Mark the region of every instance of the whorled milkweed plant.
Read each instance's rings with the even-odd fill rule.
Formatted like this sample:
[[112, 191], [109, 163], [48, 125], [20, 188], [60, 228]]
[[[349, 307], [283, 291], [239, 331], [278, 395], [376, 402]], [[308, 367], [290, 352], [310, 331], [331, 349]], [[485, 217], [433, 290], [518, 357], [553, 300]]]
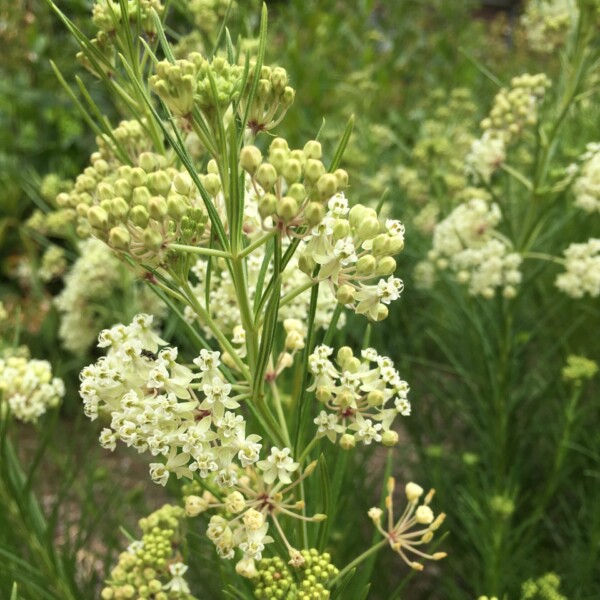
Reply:
[[[330, 346], [347, 310], [374, 322], [384, 320], [403, 289], [394, 260], [404, 247], [404, 227], [398, 220], [381, 220], [376, 210], [352, 200], [349, 174], [339, 166], [353, 126], [350, 122], [335, 152], [328, 158], [316, 138], [295, 149], [272, 133], [296, 98], [284, 68], [264, 64], [267, 18], [263, 7], [257, 55], [241, 55], [224, 25], [218, 35], [226, 50], [208, 57], [196, 51], [176, 61], [162, 22], [168, 12], [159, 0], [96, 2], [92, 17], [98, 33], [91, 41], [53, 4], [81, 46], [80, 61], [103, 82], [128, 118], [114, 128], [103, 118], [83, 86], [72, 96], [98, 134], [98, 147], [71, 190], [60, 194], [56, 204], [74, 219], [79, 235], [101, 240], [164, 300], [194, 343], [176, 347], [162, 338], [149, 314], [138, 314], [131, 323], [118, 324], [99, 333], [100, 358], [82, 371], [80, 392], [87, 416], [104, 424], [99, 440], [107, 450], [123, 443], [148, 458], [151, 479], [161, 486], [186, 481], [185, 510], [188, 517], [206, 516], [208, 527], [187, 524], [208, 537], [220, 559], [236, 568], [238, 582], [224, 576], [230, 598], [339, 598], [357, 566], [387, 543], [414, 569], [423, 569], [421, 559], [442, 559], [445, 553], [422, 551], [444, 519], [429, 508], [433, 492], [421, 500], [423, 489], [411, 482], [406, 487], [407, 507], [394, 517], [393, 480], [388, 484], [387, 518], [378, 507], [368, 512], [382, 538], [345, 567], [335, 566], [336, 550], [326, 523], [331, 502], [325, 456], [378, 444], [396, 446], [395, 418], [410, 414], [409, 389], [389, 358], [372, 349]], [[201, 558], [173, 545], [182, 525], [182, 512], [164, 510], [154, 527], [124, 553], [102, 592], [102, 598], [191, 598], [193, 592], [184, 577], [188, 565]], [[357, 598], [367, 596], [368, 587], [357, 591]], [[317, 499], [308, 492], [320, 489]]]

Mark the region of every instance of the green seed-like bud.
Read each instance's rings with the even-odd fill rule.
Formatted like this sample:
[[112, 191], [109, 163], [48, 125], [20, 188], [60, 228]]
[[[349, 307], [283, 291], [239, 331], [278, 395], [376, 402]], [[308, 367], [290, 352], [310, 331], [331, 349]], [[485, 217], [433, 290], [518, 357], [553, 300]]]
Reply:
[[302, 165], [303, 167], [305, 164], [307, 159], [303, 151], [301, 150], [295, 149], [297, 150], [292, 150], [289, 155], [289, 158], [293, 158], [299, 161]]
[[176, 194], [171, 194], [167, 200], [167, 211], [169, 216], [176, 221], [179, 221], [183, 216], [187, 214], [188, 206], [184, 199], [180, 196]]
[[356, 373], [359, 371], [361, 364], [360, 359], [356, 357], [352, 357], [346, 361], [344, 365], [344, 369], [352, 373]]
[[307, 196], [306, 189], [304, 185], [300, 183], [293, 183], [288, 189], [287, 195], [291, 196], [291, 197], [295, 198], [299, 205], [303, 203]]
[[364, 240], [369, 240], [374, 238], [379, 232], [380, 228], [378, 218], [368, 217], [361, 221], [357, 228], [357, 232], [360, 238]]
[[155, 196], [150, 199], [148, 207], [148, 211], [151, 218], [160, 221], [166, 216], [167, 212], [167, 203], [164, 198], [159, 196]]
[[376, 270], [375, 274], [378, 276], [384, 276], [391, 275], [395, 271], [397, 266], [395, 260], [390, 256], [385, 256], [378, 261]]
[[[114, 198], [115, 194], [113, 186], [108, 183], [104, 182], [100, 182], [96, 189], [96, 194], [100, 200], [109, 199]], [[57, 200], [58, 202], [58, 197]]]
[[335, 240], [345, 238], [349, 235], [350, 231], [350, 227], [348, 221], [344, 219], [337, 219], [333, 227], [333, 235]]
[[270, 81], [266, 79], [260, 79], [258, 83], [257, 90], [257, 97], [264, 102], [270, 99], [273, 93], [273, 87]]
[[166, 195], [171, 187], [171, 179], [165, 171], [158, 171], [149, 175], [147, 179], [147, 185], [154, 193], [162, 195]]
[[131, 199], [133, 205], [141, 205], [147, 207], [151, 197], [151, 193], [147, 187], [138, 187], [133, 190], [132, 194]]
[[294, 101], [295, 97], [295, 92], [293, 88], [287, 85], [282, 93], [280, 101], [282, 105], [286, 108], [292, 105]]
[[321, 176], [325, 173], [325, 168], [323, 164], [320, 160], [312, 159], [307, 159], [304, 169], [305, 171], [305, 178], [309, 183], [314, 184], [318, 181]]
[[382, 405], [385, 399], [384, 393], [380, 390], [372, 390], [367, 396], [367, 401], [370, 407], [374, 407]]
[[124, 179], [117, 179], [114, 184], [114, 192], [116, 196], [127, 198], [131, 196], [132, 191], [132, 187], [128, 180]]
[[372, 252], [374, 256], [380, 256], [389, 253], [389, 245], [390, 237], [385, 234], [380, 234], [373, 239]]
[[298, 213], [298, 204], [295, 199], [289, 196], [285, 196], [279, 201], [277, 208], [277, 213], [281, 218], [284, 222], [288, 222], [292, 220]]
[[366, 219], [368, 208], [360, 204], [357, 204], [350, 209], [349, 214], [349, 221], [352, 228], [356, 229], [360, 224], [365, 217]]
[[124, 220], [127, 216], [129, 211], [129, 207], [127, 203], [122, 197], [117, 197], [110, 201], [109, 214], [119, 221]]
[[332, 174], [328, 173], [322, 175], [317, 182], [317, 190], [322, 200], [330, 199], [337, 191], [337, 178]]
[[319, 142], [314, 140], [310, 140], [304, 145], [303, 152], [307, 159], [314, 159], [318, 160], [322, 158], [322, 148]]
[[342, 190], [348, 187], [348, 183], [349, 179], [348, 174], [344, 169], [338, 169], [333, 173], [336, 178], [338, 186], [338, 190]]
[[214, 197], [220, 192], [221, 188], [221, 183], [220, 179], [218, 175], [213, 173], [209, 173], [202, 177], [202, 183], [209, 194]]
[[254, 175], [257, 169], [262, 161], [262, 155], [259, 149], [255, 146], [245, 146], [240, 153], [240, 166], [251, 175]]
[[289, 152], [282, 149], [277, 148], [271, 150], [269, 154], [269, 163], [274, 166], [277, 172], [281, 173], [285, 164], [288, 160]]
[[391, 237], [388, 242], [388, 252], [392, 254], [398, 254], [403, 250], [404, 246], [404, 242], [402, 239], [395, 237]]
[[305, 209], [304, 215], [309, 225], [313, 226], [313, 227], [321, 223], [326, 213], [325, 207], [321, 203], [317, 202], [310, 202]]
[[262, 219], [265, 219], [275, 214], [277, 210], [278, 205], [277, 198], [272, 194], [267, 194], [259, 200], [258, 207], [259, 213]]
[[302, 165], [298, 160], [294, 159], [289, 159], [284, 163], [281, 171], [288, 184], [291, 184], [299, 181], [302, 175]]
[[145, 185], [147, 180], [147, 174], [144, 169], [138, 167], [134, 167], [136, 168], [132, 168], [130, 175], [128, 179], [132, 187], [137, 187]]
[[302, 254], [298, 260], [298, 266], [301, 271], [310, 276], [311, 276], [316, 266], [315, 261], [310, 257], [306, 255]]
[[174, 177], [173, 181], [173, 185], [176, 191], [180, 194], [184, 196], [189, 196], [194, 189], [194, 184], [192, 179], [188, 172], [183, 173], [179, 173]]
[[275, 168], [272, 164], [267, 163], [263, 163], [257, 170], [255, 177], [260, 186], [266, 191], [270, 191], [273, 187], [277, 179], [277, 172]]
[[288, 78], [286, 70], [280, 67], [273, 68], [271, 75], [271, 83], [272, 81], [274, 91], [278, 94], [282, 93], [285, 89], [288, 82]]
[[212, 159], [208, 162], [207, 167], [207, 172], [210, 173], [219, 175], [219, 169], [216, 160]]
[[371, 254], [365, 255], [358, 259], [356, 263], [356, 271], [358, 275], [365, 275], [369, 276], [374, 274], [377, 265], [377, 261]]
[[146, 173], [150, 173], [155, 171], [160, 168], [158, 156], [152, 153], [148, 152], [143, 152], [139, 157], [138, 164]]
[[356, 441], [355, 437], [351, 434], [346, 433], [341, 436], [339, 443], [343, 450], [349, 450], [353, 449], [356, 445]]
[[109, 242], [110, 246], [120, 250], [126, 250], [129, 248], [130, 240], [130, 236], [128, 231], [123, 227], [118, 226], [111, 229], [109, 233]]
[[348, 360], [354, 357], [352, 349], [348, 346], [342, 346], [338, 351], [336, 357], [338, 362], [342, 367], [346, 362]]
[[331, 390], [327, 387], [319, 387], [316, 391], [315, 395], [318, 401], [323, 402], [321, 403], [326, 403], [332, 396]]
[[145, 247], [149, 250], [155, 251], [161, 248], [163, 242], [163, 238], [161, 234], [156, 230], [150, 227], [144, 230], [143, 235], [143, 242]]
[[99, 206], [93, 206], [88, 210], [87, 214], [87, 218], [90, 223], [94, 228], [99, 229], [105, 229], [108, 225], [109, 221], [109, 217], [107, 213], [104, 209]]
[[149, 219], [149, 215], [148, 210], [143, 206], [139, 205], [132, 208], [129, 214], [129, 220], [139, 227], [144, 228], [148, 225]]
[[84, 203], [78, 203], [76, 207], [76, 212], [78, 216], [83, 218], [87, 218], [88, 211], [90, 210], [90, 206], [88, 204]]
[[349, 285], [343, 285], [338, 288], [336, 295], [336, 298], [338, 302], [345, 305], [350, 304], [354, 301], [355, 291], [353, 287]]
[[387, 307], [383, 304], [379, 304], [377, 308], [377, 312], [376, 321], [380, 321], [384, 320], [388, 317], [389, 311]]
[[398, 444], [399, 436], [397, 432], [390, 430], [388, 431], [384, 431], [382, 435], [382, 444], [387, 447], [392, 447]]
[[279, 137], [274, 139], [271, 143], [269, 151], [271, 152], [277, 149], [280, 149], [285, 151], [286, 153], [289, 152], [289, 147], [287, 141], [283, 138]]

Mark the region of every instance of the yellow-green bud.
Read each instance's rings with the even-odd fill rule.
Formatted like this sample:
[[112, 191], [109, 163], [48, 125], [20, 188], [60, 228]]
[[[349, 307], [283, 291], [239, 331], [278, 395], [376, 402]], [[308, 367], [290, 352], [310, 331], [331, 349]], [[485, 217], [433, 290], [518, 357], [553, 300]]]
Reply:
[[301, 271], [310, 276], [311, 276], [316, 266], [315, 261], [310, 257], [304, 254], [301, 254], [298, 260], [298, 266]]
[[259, 213], [263, 220], [271, 216], [276, 212], [278, 205], [277, 198], [272, 194], [266, 194], [259, 200], [258, 207]]
[[256, 179], [260, 186], [266, 191], [270, 191], [273, 187], [277, 179], [277, 172], [275, 168], [272, 164], [267, 163], [263, 163], [257, 170], [256, 175]]
[[120, 196], [126, 198], [130, 198], [132, 191], [132, 187], [130, 183], [125, 179], [117, 179], [114, 184], [114, 192], [116, 196]]
[[337, 289], [336, 298], [338, 302], [345, 305], [350, 304], [354, 301], [355, 291], [353, 287], [349, 285], [344, 284]]
[[344, 370], [352, 373], [356, 373], [360, 370], [361, 363], [359, 358], [353, 356], [353, 357], [349, 358], [344, 364]]
[[324, 207], [321, 203], [317, 202], [310, 202], [306, 207], [304, 213], [306, 219], [309, 225], [315, 226], [322, 222], [323, 218], [325, 217], [326, 211]]
[[385, 256], [378, 261], [376, 270], [375, 274], [378, 276], [384, 276], [391, 275], [395, 271], [397, 266], [395, 260], [390, 256]]
[[187, 213], [188, 207], [186, 203], [182, 197], [176, 194], [171, 194], [167, 200], [167, 211], [169, 216], [173, 219], [177, 221], [181, 219]]
[[167, 203], [164, 198], [159, 196], [155, 196], [150, 199], [148, 207], [148, 211], [151, 218], [159, 221], [163, 219], [166, 215], [168, 210]]
[[269, 162], [278, 172], [282, 172], [284, 166], [287, 160], [290, 152], [279, 148], [275, 148], [270, 151], [269, 156]]
[[[115, 195], [114, 189], [112, 185], [106, 182], [100, 182], [96, 189], [96, 193], [99, 199], [101, 200], [113, 198]], [[58, 204], [58, 197], [57, 202]]]
[[390, 430], [382, 432], [382, 444], [387, 447], [392, 447], [398, 444], [399, 436], [397, 432]]
[[304, 185], [300, 183], [293, 183], [288, 189], [287, 195], [291, 196], [291, 197], [295, 198], [299, 205], [303, 203], [307, 196], [306, 189]]
[[159, 171], [149, 174], [147, 181], [150, 188], [153, 192], [162, 195], [166, 195], [171, 187], [171, 179], [165, 171]]
[[303, 152], [307, 159], [314, 159], [318, 160], [322, 158], [322, 148], [319, 142], [314, 140], [310, 140], [304, 145]]
[[139, 157], [138, 164], [146, 173], [150, 173], [155, 171], [160, 168], [160, 164], [157, 155], [149, 152], [143, 152]]
[[348, 346], [342, 346], [338, 351], [336, 356], [338, 363], [342, 366], [350, 359], [354, 357], [352, 349]]
[[149, 215], [148, 210], [143, 206], [139, 205], [132, 208], [129, 214], [129, 220], [139, 227], [144, 228], [146, 227], [149, 221]]
[[365, 275], [369, 276], [374, 274], [377, 265], [377, 261], [371, 254], [360, 257], [356, 263], [356, 271], [358, 275]]
[[119, 221], [124, 220], [127, 215], [129, 211], [129, 207], [127, 203], [122, 197], [117, 197], [110, 201], [110, 206], [109, 211], [112, 216]]
[[101, 592], [101, 599], [104, 600], [112, 600], [114, 597], [114, 592], [112, 588], [106, 587]]
[[292, 220], [298, 213], [298, 204], [295, 199], [289, 196], [284, 196], [280, 201], [277, 206], [277, 214], [281, 217], [283, 221], [288, 222]]
[[384, 393], [380, 390], [372, 390], [367, 396], [367, 401], [370, 407], [374, 407], [382, 405], [385, 399]]
[[173, 185], [176, 191], [180, 194], [188, 197], [194, 188], [194, 184], [192, 179], [188, 172], [184, 173], [179, 173], [174, 177], [173, 181]]
[[303, 167], [305, 164], [307, 159], [303, 151], [301, 150], [295, 149], [297, 150], [292, 150], [289, 154], [289, 158], [292, 158], [298, 160], [301, 164]]
[[305, 171], [305, 178], [308, 182], [312, 184], [316, 183], [319, 179], [325, 172], [325, 168], [323, 164], [320, 160], [312, 159], [307, 159], [304, 169]]
[[245, 146], [240, 153], [240, 166], [251, 175], [254, 175], [262, 161], [262, 155], [259, 149], [255, 146]]
[[358, 234], [361, 239], [365, 240], [369, 240], [374, 238], [379, 232], [380, 227], [379, 222], [376, 218], [369, 217], [363, 220], [362, 220], [357, 229]]
[[281, 104], [286, 108], [293, 104], [295, 97], [295, 92], [293, 88], [289, 86], [286, 86], [281, 96]]
[[258, 98], [263, 101], [268, 100], [271, 96], [273, 92], [273, 87], [270, 81], [266, 79], [260, 79], [258, 83], [257, 89], [256, 93]]
[[273, 68], [271, 75], [271, 81], [273, 85], [274, 91], [278, 94], [282, 93], [285, 89], [288, 82], [288, 78], [286, 70], [280, 67]]
[[343, 450], [349, 450], [353, 449], [356, 445], [356, 441], [355, 437], [351, 434], [346, 433], [341, 436], [339, 443]]
[[398, 254], [403, 250], [404, 246], [404, 241], [397, 237], [390, 237], [388, 244], [388, 251], [392, 254]]
[[357, 204], [350, 209], [349, 214], [349, 221], [352, 228], [357, 228], [367, 215], [368, 208], [360, 204]]
[[348, 174], [344, 169], [337, 169], [334, 173], [335, 178], [336, 176], [338, 190], [342, 190], [348, 187], [348, 183], [349, 179]]
[[136, 187], [132, 193], [131, 200], [133, 205], [141, 205], [147, 207], [151, 196], [150, 190], [146, 187]]
[[279, 137], [274, 139], [273, 140], [270, 145], [270, 152], [275, 151], [273, 150], [280, 149], [289, 152], [289, 147], [287, 141], [283, 138]]
[[333, 237], [337, 240], [348, 237], [350, 231], [350, 227], [348, 221], [344, 219], [337, 219], [333, 227]]
[[133, 187], [137, 187], [145, 185], [147, 180], [147, 173], [142, 168], [138, 167], [133, 167], [128, 179], [130, 183]]
[[126, 250], [129, 248], [130, 240], [130, 236], [128, 231], [123, 227], [119, 226], [111, 229], [109, 233], [109, 244], [114, 248], [121, 250]]
[[202, 177], [202, 183], [209, 194], [214, 197], [220, 192], [221, 188], [221, 183], [220, 179], [218, 175], [213, 173], [209, 173]]
[[374, 256], [380, 256], [389, 253], [389, 243], [391, 238], [385, 234], [380, 234], [374, 238], [372, 246], [372, 252]]
[[322, 200], [330, 199], [337, 191], [337, 179], [333, 174], [327, 173], [322, 175], [317, 182], [317, 190]]
[[90, 223], [94, 228], [99, 229], [105, 229], [108, 225], [109, 221], [109, 217], [107, 213], [104, 209], [99, 206], [93, 206], [88, 210], [87, 214], [87, 218]]
[[219, 174], [219, 170], [218, 163], [213, 159], [212, 159], [208, 162], [207, 167], [207, 173], [210, 173], [218, 175]]
[[332, 395], [330, 389], [327, 387], [319, 387], [316, 391], [315, 395], [318, 401], [325, 403], [330, 399]]
[[299, 181], [302, 175], [302, 166], [300, 162], [296, 159], [291, 158], [287, 160], [283, 165], [283, 167], [281, 171], [288, 184], [291, 184]]
[[158, 250], [162, 246], [163, 238], [161, 234], [156, 230], [150, 227], [144, 230], [143, 235], [143, 239], [144, 247], [150, 250], [154, 251]]
[[376, 321], [380, 321], [384, 320], [388, 317], [389, 311], [387, 307], [383, 304], [379, 304], [377, 308], [377, 312]]
[[84, 203], [78, 203], [76, 207], [76, 212], [79, 217], [87, 218], [88, 211], [90, 210], [90, 206], [88, 204]]

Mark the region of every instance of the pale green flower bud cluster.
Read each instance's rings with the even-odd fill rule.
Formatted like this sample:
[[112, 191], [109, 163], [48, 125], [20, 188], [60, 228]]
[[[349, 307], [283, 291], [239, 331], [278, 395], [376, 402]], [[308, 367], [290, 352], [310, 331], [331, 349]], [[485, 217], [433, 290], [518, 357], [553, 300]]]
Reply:
[[524, 13], [521, 18], [521, 23], [525, 30], [526, 37], [529, 45], [534, 51], [542, 53], [551, 53], [564, 44], [568, 32], [577, 20], [579, 11], [575, 0], [529, 0], [526, 5]]
[[441, 270], [450, 269], [459, 283], [468, 284], [470, 294], [490, 298], [494, 297], [496, 289], [500, 288], [505, 297], [510, 298], [516, 296], [516, 286], [522, 281], [519, 269], [522, 259], [519, 254], [511, 251], [510, 242], [498, 233], [495, 228], [501, 221], [502, 217], [499, 206], [480, 197], [460, 204], [443, 220], [436, 226], [433, 235], [432, 249], [428, 254], [428, 260]]
[[[284, 68], [262, 65], [255, 97], [249, 108], [247, 127], [252, 131], [254, 135], [274, 128], [281, 122], [290, 106], [294, 103], [295, 91], [288, 83], [288, 74]], [[254, 77], [254, 69], [252, 66], [246, 90], [248, 96], [253, 83]], [[247, 107], [247, 102], [244, 98], [240, 105], [240, 113], [244, 114]]]
[[62, 180], [57, 174], [48, 174], [42, 181], [40, 187], [40, 195], [53, 210], [49, 212], [44, 212], [40, 210], [35, 210], [26, 222], [26, 226], [45, 236], [60, 237], [65, 237], [72, 231], [73, 227], [77, 220], [77, 215], [75, 210], [71, 208], [57, 210], [56, 203], [57, 196], [62, 193], [67, 193], [73, 188], [73, 182], [66, 180]]
[[403, 288], [403, 281], [393, 275], [396, 269], [396, 262], [393, 256], [401, 252], [404, 246], [404, 225], [398, 220], [388, 219], [382, 224], [375, 210], [359, 204], [350, 209], [344, 193], [338, 193], [327, 201], [328, 210], [322, 221], [311, 229], [309, 241], [305, 243], [299, 262], [299, 267], [310, 274], [318, 267], [317, 280], [328, 280], [335, 291], [338, 302], [376, 322], [388, 317], [388, 305], [399, 298]]
[[220, 487], [230, 487], [237, 482], [238, 472], [233, 462], [236, 457], [244, 468], [258, 462], [261, 447], [259, 435], [246, 435], [246, 423], [243, 416], [234, 412], [240, 405], [220, 371], [220, 353], [203, 350], [194, 361], [197, 372], [177, 362], [178, 350], [167, 345], [152, 329], [152, 316], [139, 313], [129, 326], [120, 325], [101, 331], [98, 347], [108, 349], [106, 355], [82, 371], [80, 391], [86, 415], [94, 421], [100, 411], [109, 413], [111, 417], [110, 427], [101, 431], [100, 444], [113, 451], [118, 440], [142, 453], [149, 451], [153, 456], [162, 457], [165, 462], [150, 463], [150, 476], [154, 482], [165, 486], [171, 474], [192, 479], [195, 471], [202, 479], [214, 474], [214, 483]]
[[[238, 98], [241, 91], [241, 85], [243, 70], [242, 66], [229, 64], [223, 57], [218, 56], [209, 61], [198, 52], [189, 54], [186, 59], [177, 60], [174, 64], [167, 61], [161, 61], [155, 66], [156, 74], [150, 77], [150, 84], [152, 89], [165, 103], [174, 115], [187, 118], [191, 116], [195, 105], [211, 119], [216, 108], [223, 110]], [[212, 89], [211, 77], [215, 85], [216, 96]]]
[[585, 379], [590, 379], [596, 376], [599, 369], [598, 365], [595, 361], [582, 356], [573, 355], [569, 355], [567, 359], [567, 365], [562, 370], [562, 377], [564, 380], [571, 381], [578, 383]]
[[600, 296], [600, 238], [592, 238], [585, 243], [573, 243], [564, 252], [565, 271], [557, 276], [555, 284], [558, 289], [572, 298], [581, 298], [588, 294], [594, 298]]
[[358, 441], [368, 445], [375, 441], [393, 447], [398, 441], [398, 434], [390, 428], [397, 414], [404, 416], [410, 415], [411, 405], [408, 399], [409, 385], [401, 379], [390, 358], [378, 354], [372, 347], [361, 352], [360, 358], [355, 356], [349, 347], [341, 347], [336, 355], [337, 369], [329, 358], [333, 353], [333, 349], [322, 344], [316, 348], [314, 353], [309, 357], [309, 369], [314, 377], [314, 382], [308, 389], [315, 392], [316, 399], [325, 405], [326, 410], [322, 410], [314, 422], [317, 426], [317, 437], [326, 437], [334, 444], [340, 434], [339, 444], [345, 449], [352, 449]]
[[230, 17], [235, 16], [239, 8], [237, 1], [223, 0], [189, 0], [186, 8], [193, 18], [195, 27], [199, 30], [208, 35], [211, 40], [215, 38], [218, 32], [220, 25], [227, 14], [228, 8]]
[[55, 245], [50, 245], [43, 254], [38, 272], [39, 277], [44, 281], [48, 282], [54, 279], [61, 277], [67, 269], [67, 263], [64, 250], [62, 247]]
[[112, 0], [97, 0], [92, 9], [92, 21], [99, 31], [99, 33], [108, 34], [109, 39], [121, 27], [121, 23], [125, 18], [129, 21], [132, 27], [140, 25], [142, 33], [151, 38], [156, 34], [156, 29], [151, 10], [153, 9], [160, 16], [164, 13], [164, 7], [160, 0], [128, 0], [125, 13], [121, 10], [121, 4]]
[[49, 409], [56, 407], [65, 393], [65, 388], [62, 380], [52, 376], [52, 368], [49, 362], [42, 360], [30, 359], [26, 356], [8, 356], [0, 359], [0, 414], [6, 414], [7, 410], [17, 419], [26, 423], [35, 423]]
[[572, 165], [569, 169], [571, 177], [576, 173], [576, 178], [573, 185], [573, 190], [575, 197], [575, 205], [588, 213], [600, 213], [600, 143], [591, 143], [586, 146], [586, 152], [579, 158], [582, 162], [581, 166]]
[[550, 572], [537, 579], [530, 579], [523, 584], [521, 590], [521, 600], [567, 600], [567, 597], [560, 593], [559, 589], [560, 585], [560, 579], [557, 574]]
[[112, 314], [107, 314], [106, 307], [110, 305], [110, 300], [119, 296], [131, 298], [133, 289], [135, 299], [133, 309], [144, 310], [162, 318], [165, 312], [165, 306], [151, 290], [137, 282], [135, 277], [103, 242], [92, 238], [79, 243], [80, 256], [65, 276], [63, 291], [53, 300], [61, 316], [59, 331], [59, 337], [66, 349], [76, 354], [84, 354], [94, 342], [100, 330], [111, 323], [106, 321], [113, 318]]
[[254, 580], [254, 597], [260, 600], [282, 599], [289, 600], [327, 600], [330, 596], [329, 586], [340, 571], [332, 564], [330, 553], [321, 554], [315, 549], [299, 551], [303, 561], [302, 565], [296, 568], [291, 568], [279, 557], [263, 559], [257, 563], [257, 574]]
[[525, 128], [536, 124], [538, 116], [538, 107], [551, 83], [544, 73], [534, 75], [525, 74], [512, 79], [510, 88], [504, 88], [496, 95], [493, 106], [488, 117], [481, 122], [481, 127], [485, 132], [489, 132], [490, 136], [502, 139], [507, 146], [520, 136]]
[[182, 526], [185, 514], [181, 507], [165, 505], [153, 513], [138, 522], [142, 532], [142, 539], [131, 543], [127, 550], [120, 554], [117, 566], [113, 568], [100, 595], [101, 600], [142, 599], [165, 600], [193, 600], [188, 585], [183, 577], [188, 567], [182, 563], [181, 548], [184, 542]]

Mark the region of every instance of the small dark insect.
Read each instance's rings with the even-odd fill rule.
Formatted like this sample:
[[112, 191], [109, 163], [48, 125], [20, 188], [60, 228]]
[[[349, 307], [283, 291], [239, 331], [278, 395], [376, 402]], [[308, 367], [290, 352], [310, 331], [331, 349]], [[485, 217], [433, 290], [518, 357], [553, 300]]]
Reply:
[[148, 350], [143, 349], [141, 352], [141, 356], [148, 359], [153, 360], [157, 360], [158, 356], [158, 355]]

